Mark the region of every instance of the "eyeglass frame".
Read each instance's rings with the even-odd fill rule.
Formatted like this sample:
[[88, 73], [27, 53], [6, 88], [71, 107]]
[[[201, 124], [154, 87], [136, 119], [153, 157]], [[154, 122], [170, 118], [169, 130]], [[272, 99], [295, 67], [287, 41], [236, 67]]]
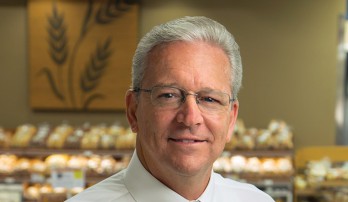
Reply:
[[[152, 92], [154, 88], [159, 87], [167, 87], [177, 89], [180, 91], [183, 97], [179, 106], [184, 103], [185, 103], [187, 95], [193, 95], [195, 98], [197, 104], [199, 104], [199, 99], [196, 97], [200, 94], [196, 93], [191, 93], [184, 89], [179, 87], [173, 86], [168, 86], [156, 85], [148, 89], [141, 88], [139, 87], [135, 87], [131, 89], [130, 90], [136, 93], [139, 93], [141, 91], [148, 93], [150, 93], [151, 97], [152, 97]], [[218, 92], [221, 93], [225, 94], [229, 97], [228, 102], [228, 104], [232, 103], [238, 99], [234, 98], [230, 98], [232, 97], [227, 93], [220, 91]], [[153, 103], [152, 101], [150, 102]], [[226, 105], [221, 105], [224, 106]], [[152, 100], [152, 98], [150, 99]]]

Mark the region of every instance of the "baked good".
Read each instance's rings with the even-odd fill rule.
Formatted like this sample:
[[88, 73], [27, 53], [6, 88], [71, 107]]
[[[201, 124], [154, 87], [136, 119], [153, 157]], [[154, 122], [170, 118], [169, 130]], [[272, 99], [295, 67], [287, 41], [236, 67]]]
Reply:
[[128, 128], [126, 133], [121, 135], [118, 135], [115, 142], [115, 148], [118, 149], [133, 149], [135, 148], [136, 140], [136, 133], [133, 133], [131, 129], [129, 128]]
[[88, 158], [83, 156], [77, 155], [73, 155], [75, 156], [71, 156], [67, 163], [67, 167], [73, 169], [83, 169], [87, 166]]
[[243, 172], [245, 168], [247, 161], [246, 157], [239, 155], [235, 155], [237, 156], [232, 156], [231, 159], [231, 168], [232, 172], [239, 173]]
[[18, 126], [11, 140], [11, 146], [14, 147], [19, 147], [23, 148], [24, 147], [28, 147], [29, 144], [32, 137], [36, 132], [36, 130], [37, 130], [35, 126], [31, 124], [23, 124], [25, 125]]
[[49, 124], [45, 123], [41, 124], [38, 127], [36, 134], [32, 137], [30, 145], [33, 147], [42, 147], [46, 146], [46, 141], [50, 133], [51, 128]]
[[53, 169], [59, 169], [66, 168], [68, 160], [69, 160], [69, 155], [65, 154], [53, 154], [49, 156], [45, 159], [45, 162], [48, 168]]
[[65, 142], [67, 137], [73, 132], [73, 127], [67, 124], [63, 124], [61, 125], [56, 127], [53, 132], [49, 136], [46, 144], [48, 148], [55, 148], [59, 149], [63, 148]]
[[257, 157], [250, 157], [249, 159], [248, 157], [245, 167], [245, 171], [249, 173], [259, 173], [261, 170], [261, 162], [259, 158]]
[[80, 147], [80, 143], [85, 133], [85, 131], [81, 128], [76, 128], [72, 133], [71, 135], [67, 136], [64, 146], [64, 148], [75, 149]]

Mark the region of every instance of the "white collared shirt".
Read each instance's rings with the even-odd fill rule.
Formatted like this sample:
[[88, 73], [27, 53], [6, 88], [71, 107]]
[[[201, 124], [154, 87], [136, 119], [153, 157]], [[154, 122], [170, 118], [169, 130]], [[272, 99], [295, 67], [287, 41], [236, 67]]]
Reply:
[[[66, 201], [67, 202], [138, 202], [191, 202], [167, 187], [150, 174], [142, 165], [135, 151], [128, 167], [128, 168], [100, 182]], [[224, 178], [220, 175], [214, 172], [213, 171], [208, 185], [206, 189], [203, 193], [195, 202], [275, 202], [271, 197], [254, 186], [250, 184], [243, 183]]]

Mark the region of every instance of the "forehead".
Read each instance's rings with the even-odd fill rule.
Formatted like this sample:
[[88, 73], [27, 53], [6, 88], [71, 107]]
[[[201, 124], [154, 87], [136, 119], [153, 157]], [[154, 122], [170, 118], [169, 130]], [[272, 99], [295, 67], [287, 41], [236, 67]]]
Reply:
[[226, 90], [230, 90], [230, 65], [228, 57], [220, 47], [201, 41], [188, 42], [178, 41], [175, 42], [166, 43], [155, 47], [148, 55], [146, 65], [146, 70], [144, 76], [143, 84], [151, 85], [171, 83], [177, 83], [179, 87], [188, 88], [191, 90], [198, 90], [190, 87], [205, 88], [209, 88], [213, 89], [217, 88]]

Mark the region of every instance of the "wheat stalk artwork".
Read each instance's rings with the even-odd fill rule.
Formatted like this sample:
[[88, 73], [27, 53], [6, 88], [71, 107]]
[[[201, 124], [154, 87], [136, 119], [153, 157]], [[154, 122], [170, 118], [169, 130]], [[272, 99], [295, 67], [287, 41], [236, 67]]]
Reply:
[[[81, 110], [104, 110], [121, 109], [123, 104], [117, 104], [119, 99], [123, 102], [122, 98], [130, 82], [124, 79], [130, 75], [131, 55], [135, 48], [136, 40], [136, 31], [137, 11], [136, 2], [132, 1], [112, 0], [99, 0], [59, 1], [31, 0], [29, 5], [30, 35], [30, 42], [31, 90], [31, 106], [36, 109]], [[51, 8], [43, 11], [42, 7]]]

